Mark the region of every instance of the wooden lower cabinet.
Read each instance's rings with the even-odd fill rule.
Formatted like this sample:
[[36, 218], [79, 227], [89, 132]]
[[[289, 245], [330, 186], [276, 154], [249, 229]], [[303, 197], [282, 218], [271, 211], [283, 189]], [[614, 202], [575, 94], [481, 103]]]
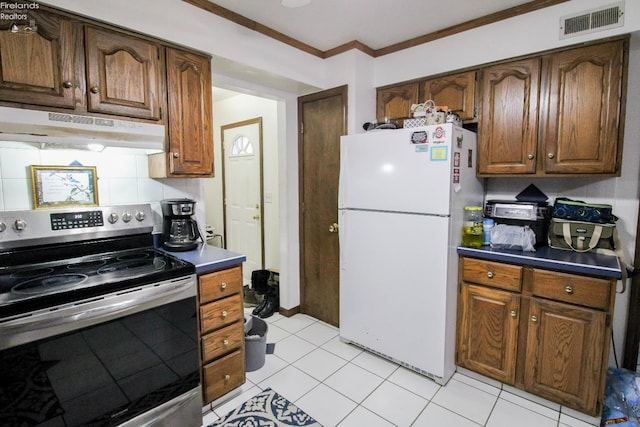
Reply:
[[[608, 362], [611, 321], [615, 296], [615, 279], [583, 276], [525, 266], [461, 257], [459, 274], [460, 278], [456, 354], [456, 364], [489, 377], [593, 416], [597, 416], [601, 413]], [[514, 288], [514, 280], [521, 280], [520, 285]]]
[[209, 403], [237, 387], [241, 386], [245, 381], [245, 364], [244, 349], [239, 349], [232, 353], [225, 356], [214, 362], [208, 364], [203, 367], [204, 395], [204, 404]]
[[244, 309], [242, 293], [242, 270], [241, 265], [199, 276], [199, 303], [200, 343], [204, 405], [211, 402], [244, 383], [246, 379], [245, 370]]
[[517, 314], [519, 311], [520, 299], [518, 294], [469, 284], [463, 284], [460, 293], [460, 301], [464, 309], [460, 321], [458, 344], [458, 364], [506, 383], [513, 384], [515, 380], [516, 345], [518, 328]]

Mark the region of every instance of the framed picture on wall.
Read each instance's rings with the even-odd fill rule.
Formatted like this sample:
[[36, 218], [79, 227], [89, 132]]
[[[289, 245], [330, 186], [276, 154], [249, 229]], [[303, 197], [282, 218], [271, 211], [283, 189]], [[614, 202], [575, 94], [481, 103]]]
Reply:
[[98, 198], [97, 177], [96, 166], [62, 166], [40, 165], [30, 165], [32, 184], [32, 192], [35, 209], [44, 209], [68, 207], [98, 206], [99, 202]]

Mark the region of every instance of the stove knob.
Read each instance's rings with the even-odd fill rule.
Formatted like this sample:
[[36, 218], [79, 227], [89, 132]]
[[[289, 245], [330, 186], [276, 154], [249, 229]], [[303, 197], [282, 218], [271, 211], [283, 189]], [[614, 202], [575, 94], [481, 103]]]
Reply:
[[4, 232], [6, 229], [7, 228], [5, 223], [4, 222], [0, 222], [0, 232]]
[[14, 222], [14, 229], [17, 231], [21, 231], [25, 229], [27, 225], [26, 221], [25, 221], [21, 219], [16, 219]]
[[130, 222], [132, 218], [132, 215], [128, 212], [124, 212], [122, 216], [122, 220], [126, 223]]
[[115, 213], [110, 213], [108, 217], [108, 222], [112, 224], [116, 223], [118, 220], [118, 215]]
[[140, 221], [140, 222], [144, 220], [146, 216], [144, 212], [142, 211], [138, 211], [135, 215], [136, 220]]

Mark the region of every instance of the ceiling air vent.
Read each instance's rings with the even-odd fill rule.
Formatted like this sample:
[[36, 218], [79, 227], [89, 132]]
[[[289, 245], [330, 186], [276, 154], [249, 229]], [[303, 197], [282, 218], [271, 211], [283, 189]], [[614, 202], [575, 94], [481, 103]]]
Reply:
[[560, 39], [596, 32], [618, 27], [624, 26], [624, 2], [617, 3], [594, 9], [560, 17]]

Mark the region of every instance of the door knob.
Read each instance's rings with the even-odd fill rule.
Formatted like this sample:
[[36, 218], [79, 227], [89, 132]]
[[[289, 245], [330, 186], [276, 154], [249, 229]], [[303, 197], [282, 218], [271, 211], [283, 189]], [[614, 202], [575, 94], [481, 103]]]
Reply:
[[259, 220], [260, 219], [260, 215], [254, 215], [252, 218], [255, 220]]
[[329, 227], [329, 232], [334, 233], [338, 233], [338, 231], [339, 227], [337, 223], [332, 223]]

